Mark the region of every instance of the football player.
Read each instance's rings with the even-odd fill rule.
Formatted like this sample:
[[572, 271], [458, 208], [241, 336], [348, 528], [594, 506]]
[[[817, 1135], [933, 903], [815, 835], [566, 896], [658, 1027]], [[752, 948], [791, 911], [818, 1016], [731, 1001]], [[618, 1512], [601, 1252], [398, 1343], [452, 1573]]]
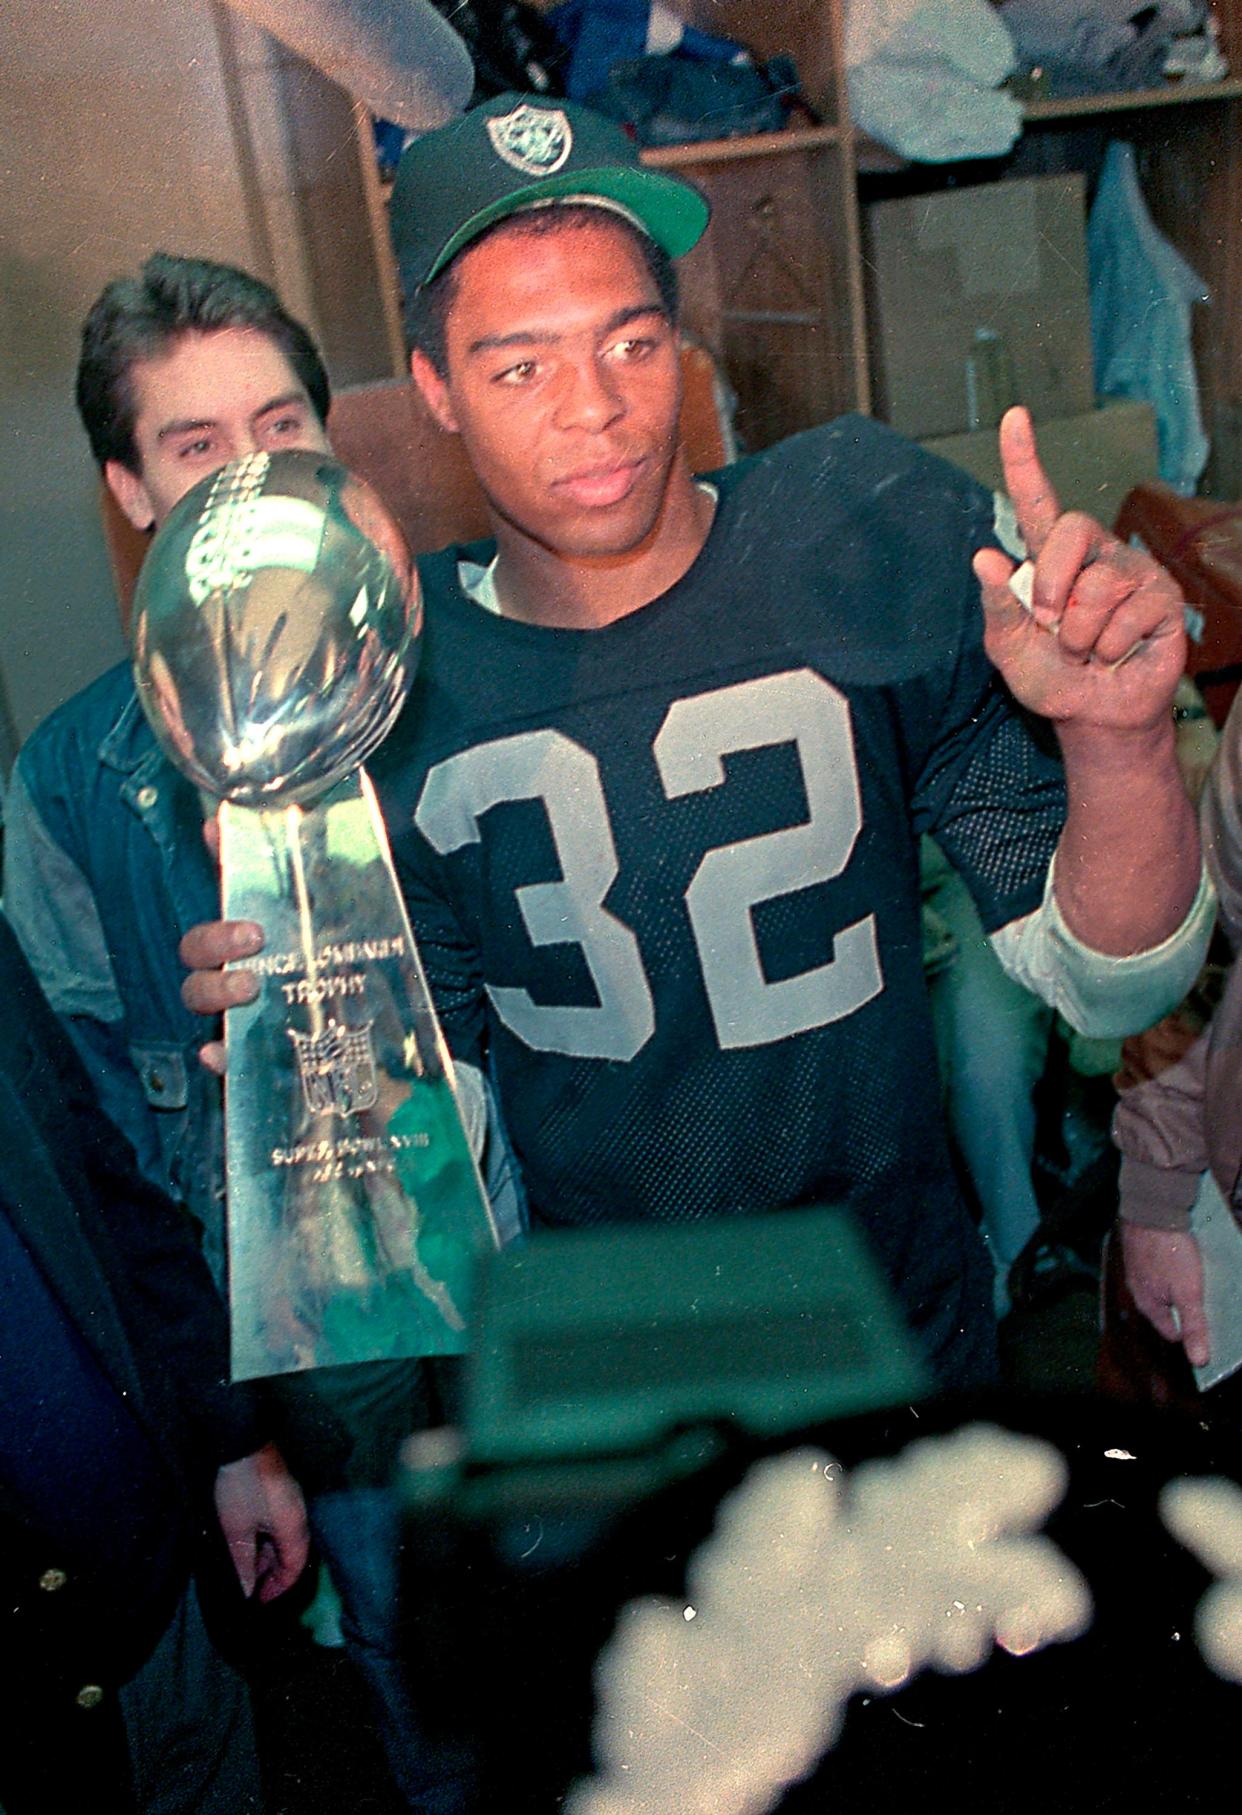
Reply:
[[[392, 225], [408, 303], [412, 375], [438, 423], [461, 438], [490, 507], [492, 538], [421, 562], [427, 622], [421, 670], [402, 720], [373, 765], [426, 970], [458, 1069], [491, 1074], [537, 1229], [625, 1221], [658, 1224], [831, 1201], [850, 1205], [885, 1267], [908, 1318], [945, 1383], [978, 1383], [995, 1365], [990, 1267], [955, 1184], [943, 1123], [920, 954], [918, 835], [930, 830], [968, 883], [1005, 966], [1090, 1032], [1119, 1032], [1152, 1020], [1195, 976], [1212, 914], [1192, 816], [1174, 764], [1171, 698], [1183, 665], [1182, 601], [1164, 572], [1083, 515], [1062, 514], [1040, 466], [1027, 414], [1011, 411], [1000, 431], [1006, 478], [1032, 581], [1025, 606], [1009, 585], [1021, 547], [1004, 533], [992, 494], [876, 423], [855, 417], [826, 424], [705, 479], [690, 473], [678, 440], [680, 389], [673, 259], [696, 243], [709, 210], [691, 186], [642, 166], [624, 133], [573, 104], [497, 97], [407, 149], [392, 197]], [[261, 929], [241, 923], [200, 929], [184, 942], [190, 1006], [212, 1013], [250, 994], [253, 978], [209, 968], [258, 948]]]

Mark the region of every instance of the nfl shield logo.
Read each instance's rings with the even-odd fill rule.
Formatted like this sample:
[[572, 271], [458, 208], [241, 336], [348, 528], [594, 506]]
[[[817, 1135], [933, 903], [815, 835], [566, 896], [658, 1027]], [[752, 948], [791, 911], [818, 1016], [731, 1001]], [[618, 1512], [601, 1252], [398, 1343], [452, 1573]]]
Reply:
[[349, 1029], [330, 1018], [323, 1033], [318, 1037], [287, 1029], [294, 1044], [305, 1102], [312, 1115], [331, 1113], [352, 1115], [373, 1107], [377, 1099], [377, 1082], [370, 1035], [371, 1022], [358, 1029]]
[[551, 175], [564, 165], [572, 148], [574, 134], [563, 111], [523, 104], [510, 113], [487, 121], [487, 129], [496, 153], [513, 168], [535, 177]]

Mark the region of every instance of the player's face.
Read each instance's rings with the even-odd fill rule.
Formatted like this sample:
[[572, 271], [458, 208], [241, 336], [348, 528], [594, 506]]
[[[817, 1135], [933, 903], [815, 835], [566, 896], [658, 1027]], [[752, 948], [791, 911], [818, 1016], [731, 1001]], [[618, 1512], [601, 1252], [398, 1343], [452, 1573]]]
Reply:
[[325, 431], [306, 392], [284, 353], [267, 335], [255, 329], [227, 328], [204, 333], [187, 331], [164, 356], [136, 362], [130, 375], [135, 406], [134, 432], [139, 462], [138, 473], [111, 461], [105, 467], [106, 480], [127, 516], [138, 528], [159, 527], [174, 505], [197, 481], [231, 461], [260, 450], [303, 449], [317, 452], [329, 449]]
[[566, 556], [623, 556], [643, 545], [658, 528], [669, 482], [691, 483], [674, 459], [679, 442], [680, 364], [675, 330], [663, 310], [657, 287], [628, 231], [602, 214], [599, 222], [577, 223], [549, 232], [502, 231], [462, 255], [446, 323], [446, 381], [437, 380], [417, 354], [414, 372], [442, 425], [461, 433], [468, 457], [498, 519], [547, 549]]

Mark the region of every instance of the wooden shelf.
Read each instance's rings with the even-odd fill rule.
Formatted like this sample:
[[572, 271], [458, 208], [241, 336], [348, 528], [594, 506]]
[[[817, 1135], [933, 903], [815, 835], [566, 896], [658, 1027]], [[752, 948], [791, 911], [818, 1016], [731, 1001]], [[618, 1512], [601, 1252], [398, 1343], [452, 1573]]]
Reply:
[[[908, 161], [885, 145], [851, 129], [834, 126], [819, 126], [646, 149], [642, 154], [643, 163], [654, 168], [673, 169], [775, 155], [796, 150], [842, 145], [847, 136], [855, 142], [858, 171], [865, 173], [893, 172], [907, 167]], [[1171, 82], [1157, 88], [1029, 101], [1022, 106], [1023, 125], [1031, 126], [1155, 108], [1242, 100], [1242, 78], [1231, 77], [1216, 83]]]
[[[835, 126], [826, 125], [644, 149], [641, 160], [650, 167], [674, 169], [694, 164], [725, 162], [798, 150], [840, 145], [848, 132], [857, 145], [860, 168], [901, 168], [908, 160], [868, 136]], [[1157, 88], [1029, 101], [1022, 105], [1023, 122], [1028, 125], [1161, 107], [1242, 100], [1242, 77], [1231, 77], [1215, 83], [1171, 82]]]
[[645, 148], [641, 154], [642, 162], [650, 167], [672, 169], [715, 163], [730, 163], [749, 158], [770, 156], [840, 145], [844, 135], [838, 126], [816, 126], [775, 132], [677, 144], [673, 146]]
[[[1022, 104], [1023, 127], [1057, 126], [1078, 120], [1087, 122], [1099, 116], [1198, 104], [1225, 103], [1242, 100], [1242, 78], [1231, 77], [1215, 83], [1171, 82], [1156, 88], [1028, 101]], [[857, 165], [860, 174], [892, 174], [911, 167], [911, 161], [866, 134], [855, 134]]]
[[1242, 98], [1242, 78], [1232, 77], [1213, 83], [1169, 82], [1157, 88], [1030, 101], [1023, 104], [1023, 119], [1026, 124], [1035, 125], [1049, 121], [1060, 122], [1075, 118], [1188, 104], [1234, 101]]

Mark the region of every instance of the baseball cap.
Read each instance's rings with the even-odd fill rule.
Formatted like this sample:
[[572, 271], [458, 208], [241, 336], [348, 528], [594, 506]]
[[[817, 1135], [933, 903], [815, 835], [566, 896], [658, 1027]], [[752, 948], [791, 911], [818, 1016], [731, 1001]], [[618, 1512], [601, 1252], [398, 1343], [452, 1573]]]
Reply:
[[493, 97], [448, 124], [413, 141], [400, 161], [390, 202], [390, 224], [397, 261], [407, 297], [428, 282], [488, 227], [512, 214], [554, 200], [583, 200], [621, 213], [675, 258], [689, 251], [704, 232], [711, 212], [705, 198], [692, 185], [641, 166], [637, 147], [618, 124], [569, 101], [510, 93]]

